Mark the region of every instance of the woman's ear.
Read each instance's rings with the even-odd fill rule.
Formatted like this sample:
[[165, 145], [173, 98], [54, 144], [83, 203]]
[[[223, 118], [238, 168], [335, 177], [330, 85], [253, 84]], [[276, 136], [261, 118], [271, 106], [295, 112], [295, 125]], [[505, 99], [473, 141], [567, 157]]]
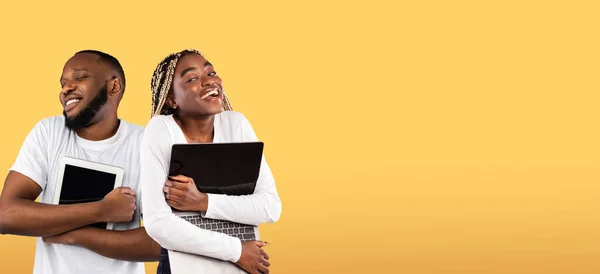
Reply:
[[173, 109], [177, 109], [178, 106], [177, 105], [175, 101], [174, 100], [172, 93], [168, 95], [167, 96], [166, 103], [169, 108]]

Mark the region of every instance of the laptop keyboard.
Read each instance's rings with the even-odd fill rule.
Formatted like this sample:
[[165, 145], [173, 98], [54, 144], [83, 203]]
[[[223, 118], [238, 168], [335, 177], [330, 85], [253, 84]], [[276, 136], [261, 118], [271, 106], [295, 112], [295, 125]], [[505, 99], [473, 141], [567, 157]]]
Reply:
[[236, 237], [243, 241], [251, 241], [256, 240], [256, 236], [254, 232], [254, 226], [243, 224], [222, 220], [203, 218], [198, 215], [191, 215], [189, 216], [180, 216], [180, 217], [198, 227], [208, 230], [212, 231], [226, 234], [230, 236]]

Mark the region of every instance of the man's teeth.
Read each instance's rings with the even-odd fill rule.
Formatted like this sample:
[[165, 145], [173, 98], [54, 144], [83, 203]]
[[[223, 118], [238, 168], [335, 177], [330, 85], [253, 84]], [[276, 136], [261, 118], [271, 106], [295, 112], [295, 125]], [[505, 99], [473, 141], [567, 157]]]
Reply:
[[79, 101], [79, 99], [72, 99], [68, 101], [67, 100], [66, 106], [70, 105], [71, 104]]
[[219, 93], [218, 90], [214, 89], [216, 90], [213, 90], [207, 93], [203, 96], [202, 95], [201, 99], [204, 99], [210, 96], [218, 96]]

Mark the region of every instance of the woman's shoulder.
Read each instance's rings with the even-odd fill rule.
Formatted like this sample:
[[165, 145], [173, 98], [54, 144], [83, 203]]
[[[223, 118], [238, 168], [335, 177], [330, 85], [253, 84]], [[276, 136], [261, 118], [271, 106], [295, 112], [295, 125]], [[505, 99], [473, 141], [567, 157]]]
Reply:
[[172, 116], [173, 115], [156, 115], [151, 118], [146, 126], [146, 128], [162, 127], [166, 127], [166, 125], [173, 121]]
[[149, 121], [145, 127], [144, 132], [145, 136], [153, 136], [167, 134], [168, 131], [171, 126], [170, 124], [175, 122], [174, 121], [171, 116], [172, 115], [154, 115]]
[[238, 124], [246, 119], [245, 115], [239, 112], [235, 111], [224, 111], [220, 113], [219, 114], [222, 122], [230, 123], [234, 124]]
[[236, 128], [243, 127], [248, 121], [245, 115], [242, 113], [234, 111], [224, 111], [218, 114], [218, 116], [219, 116], [217, 121], [223, 127], [231, 128], [232, 129]]
[[231, 111], [225, 111], [221, 113], [220, 112], [218, 122], [220, 128], [224, 136], [229, 136], [230, 140], [228, 141], [244, 141], [253, 140], [255, 135], [251, 126], [248, 120], [244, 114], [239, 112]]

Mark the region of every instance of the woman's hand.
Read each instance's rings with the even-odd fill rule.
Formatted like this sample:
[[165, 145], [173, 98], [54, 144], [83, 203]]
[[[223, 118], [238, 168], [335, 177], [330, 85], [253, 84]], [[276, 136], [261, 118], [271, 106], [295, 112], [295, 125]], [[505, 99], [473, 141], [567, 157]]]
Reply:
[[205, 212], [208, 207], [208, 195], [199, 191], [192, 178], [181, 175], [177, 175], [168, 178], [163, 189], [167, 203], [174, 208], [181, 211], [190, 211]]
[[242, 253], [240, 258], [236, 264], [248, 272], [252, 274], [259, 274], [261, 273], [268, 274], [270, 265], [269, 259], [269, 255], [261, 248], [264, 246], [269, 244], [261, 241], [249, 241], [242, 243]]

